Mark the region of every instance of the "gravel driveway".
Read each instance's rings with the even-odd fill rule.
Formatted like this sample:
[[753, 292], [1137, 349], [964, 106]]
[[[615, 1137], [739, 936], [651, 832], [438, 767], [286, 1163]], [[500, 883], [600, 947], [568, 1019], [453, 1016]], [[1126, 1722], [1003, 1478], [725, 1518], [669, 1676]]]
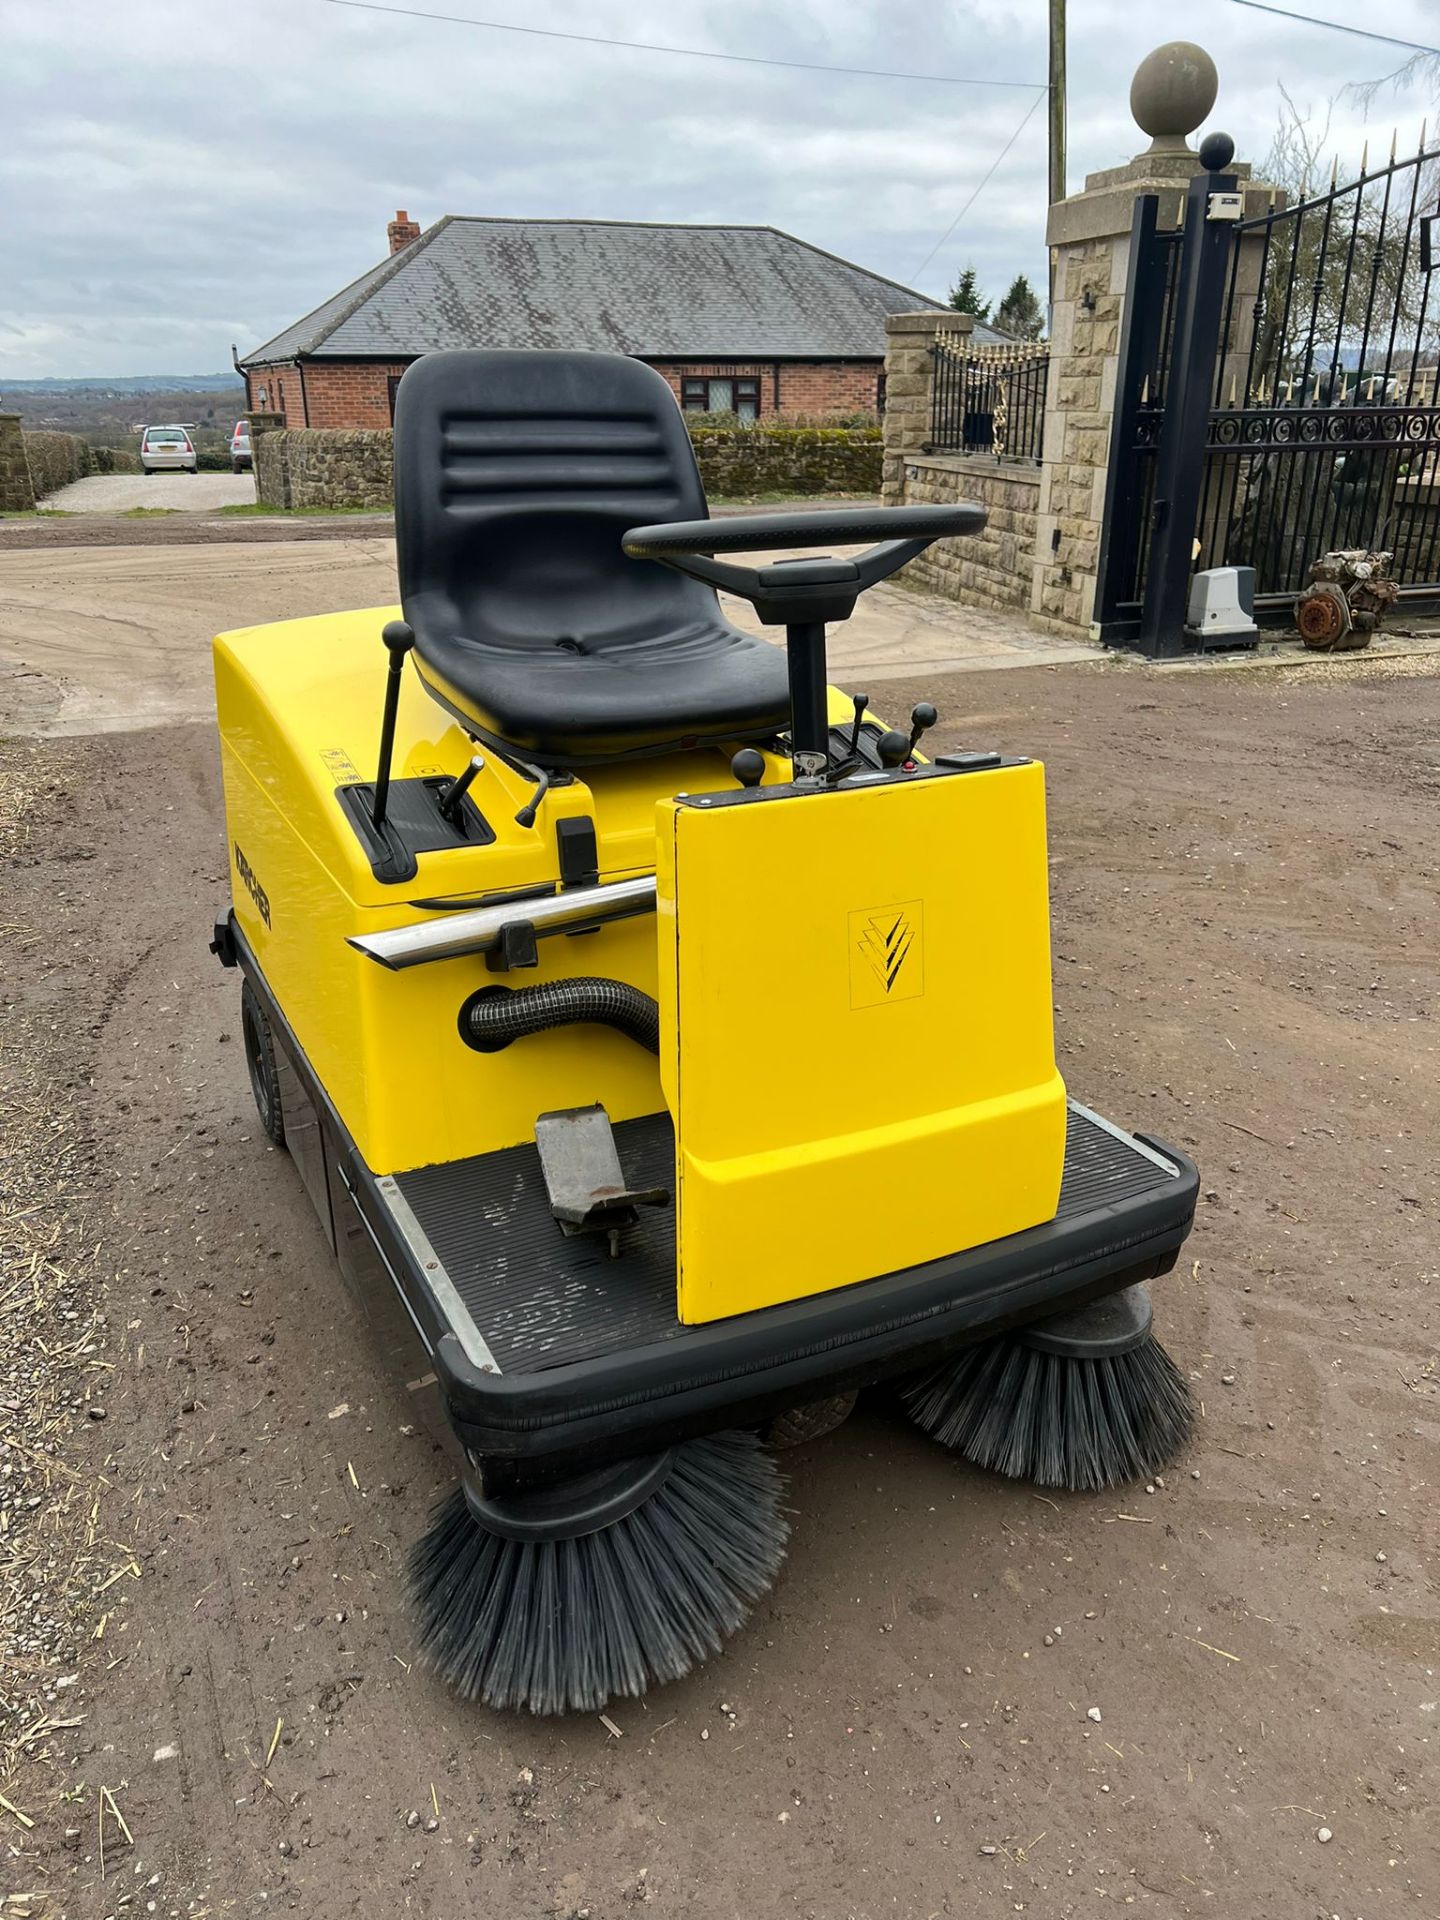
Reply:
[[131, 474], [92, 476], [69, 484], [44, 500], [43, 509], [76, 513], [120, 513], [138, 507], [212, 512], [223, 505], [254, 503], [255, 495], [253, 474], [160, 472], [149, 475]]

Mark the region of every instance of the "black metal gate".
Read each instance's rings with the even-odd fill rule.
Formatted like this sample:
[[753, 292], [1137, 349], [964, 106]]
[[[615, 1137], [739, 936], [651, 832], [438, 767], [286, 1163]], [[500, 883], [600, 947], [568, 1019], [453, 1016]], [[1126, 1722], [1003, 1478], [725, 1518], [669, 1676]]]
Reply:
[[[1256, 570], [1256, 617], [1286, 620], [1315, 559], [1331, 548], [1381, 548], [1394, 552], [1393, 572], [1407, 600], [1440, 600], [1440, 296], [1431, 276], [1440, 263], [1440, 149], [1363, 172], [1357, 180], [1232, 223], [1221, 289], [1215, 284], [1219, 238], [1197, 228], [1215, 220], [1213, 191], [1235, 183], [1201, 176], [1188, 195], [1186, 229], [1158, 231], [1154, 199], [1136, 205], [1096, 615], [1105, 641], [1173, 653], [1179, 644], [1172, 622], [1162, 636], [1145, 617], [1154, 538], [1164, 524], [1176, 473], [1161, 474], [1158, 455], [1177, 381], [1206, 387], [1203, 432], [1172, 454], [1201, 476], [1192, 525], [1169, 530], [1174, 566], [1248, 565]], [[1218, 301], [1218, 328], [1186, 329], [1195, 299]]]
[[1133, 224], [1098, 570], [1096, 620], [1101, 640], [1110, 645], [1134, 644], [1138, 637], [1155, 504], [1155, 464], [1174, 337], [1181, 230], [1158, 227], [1159, 196], [1147, 195], [1137, 200]]
[[1436, 392], [1440, 318], [1431, 291], [1440, 155], [1422, 153], [1327, 191], [1238, 224], [1207, 435], [1206, 476], [1200, 515], [1201, 565], [1242, 564], [1256, 568], [1259, 606], [1288, 609], [1318, 555], [1333, 548], [1393, 549], [1394, 576], [1413, 597], [1440, 593], [1440, 412]]

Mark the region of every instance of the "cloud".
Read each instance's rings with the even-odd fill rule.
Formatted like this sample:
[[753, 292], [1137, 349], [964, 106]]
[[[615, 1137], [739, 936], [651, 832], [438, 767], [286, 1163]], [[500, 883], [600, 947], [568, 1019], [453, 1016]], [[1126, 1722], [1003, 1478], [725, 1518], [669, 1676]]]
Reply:
[[[316, 1], [66, 0], [64, 7], [10, 9], [0, 87], [0, 124], [6, 125], [6, 274], [0, 285], [0, 375], [213, 371], [300, 316], [385, 253], [384, 223], [401, 205], [426, 224], [445, 212], [772, 223], [908, 284], [1024, 116], [1027, 92], [864, 78], [669, 57], [361, 12]], [[533, 0], [430, 0], [436, 11], [506, 16], [527, 25], [845, 65], [1041, 83], [1046, 75], [1042, 9], [1031, 0], [793, 0], [783, 9], [759, 0]], [[1236, 136], [1241, 158], [1260, 159], [1276, 122], [1278, 81], [1320, 109], [1350, 81], [1389, 73], [1403, 55], [1218, 1], [1204, 16], [1204, 37], [1222, 72], [1216, 123]], [[1168, 9], [1118, 0], [1070, 0], [1070, 183], [1130, 157], [1143, 143], [1127, 112], [1130, 73], [1170, 24]], [[1038, 112], [968, 216], [924, 272], [924, 289], [941, 294], [968, 262], [995, 296], [1019, 270], [1044, 283], [1045, 115]], [[1376, 103], [1370, 128], [1353, 100], [1338, 101], [1331, 141], [1352, 171], [1367, 131], [1387, 139], [1392, 112], [1411, 148], [1427, 101], [1415, 90]], [[1375, 0], [1365, 18], [1399, 37], [1432, 38], [1428, 0]]]

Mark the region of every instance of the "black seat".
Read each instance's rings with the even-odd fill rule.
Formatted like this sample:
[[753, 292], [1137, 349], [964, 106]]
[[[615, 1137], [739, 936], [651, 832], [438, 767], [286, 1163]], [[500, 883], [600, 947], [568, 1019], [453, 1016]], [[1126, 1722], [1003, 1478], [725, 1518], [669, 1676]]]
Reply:
[[411, 366], [398, 387], [395, 410], [395, 504], [401, 596], [422, 681], [473, 735], [511, 745], [543, 765], [566, 766], [706, 742], [766, 738], [786, 723], [789, 711], [785, 655], [780, 649], [733, 627], [721, 616], [714, 589], [653, 561], [626, 558], [621, 535], [638, 525], [706, 517], [704, 493], [686, 427], [669, 387], [657, 372], [628, 357], [591, 352], [458, 351], [430, 354]]

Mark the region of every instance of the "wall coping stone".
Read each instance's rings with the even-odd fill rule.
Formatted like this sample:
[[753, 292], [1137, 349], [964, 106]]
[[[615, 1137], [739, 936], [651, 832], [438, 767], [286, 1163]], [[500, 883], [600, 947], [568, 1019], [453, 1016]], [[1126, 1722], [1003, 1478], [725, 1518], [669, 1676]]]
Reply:
[[968, 333], [973, 330], [974, 316], [946, 308], [937, 308], [917, 312], [893, 313], [886, 316], [885, 329], [887, 336], [909, 333], [932, 335], [939, 331], [954, 333]]
[[999, 478], [1039, 487], [1043, 471], [1039, 464], [979, 454], [972, 455], [911, 453], [904, 456], [907, 469], [925, 468], [958, 474], [972, 474], [978, 477]]
[[[1052, 247], [1081, 244], [1089, 240], [1127, 235], [1131, 231], [1135, 201], [1143, 194], [1154, 193], [1160, 195], [1159, 226], [1171, 229], [1179, 223], [1181, 203], [1190, 179], [1202, 170], [1197, 154], [1187, 151], [1145, 152], [1124, 165], [1088, 174], [1083, 191], [1051, 206], [1047, 222], [1047, 244]], [[1287, 195], [1267, 182], [1252, 180], [1249, 164], [1236, 162], [1229, 169], [1244, 183], [1245, 217], [1253, 217], [1273, 205], [1284, 207]]]

